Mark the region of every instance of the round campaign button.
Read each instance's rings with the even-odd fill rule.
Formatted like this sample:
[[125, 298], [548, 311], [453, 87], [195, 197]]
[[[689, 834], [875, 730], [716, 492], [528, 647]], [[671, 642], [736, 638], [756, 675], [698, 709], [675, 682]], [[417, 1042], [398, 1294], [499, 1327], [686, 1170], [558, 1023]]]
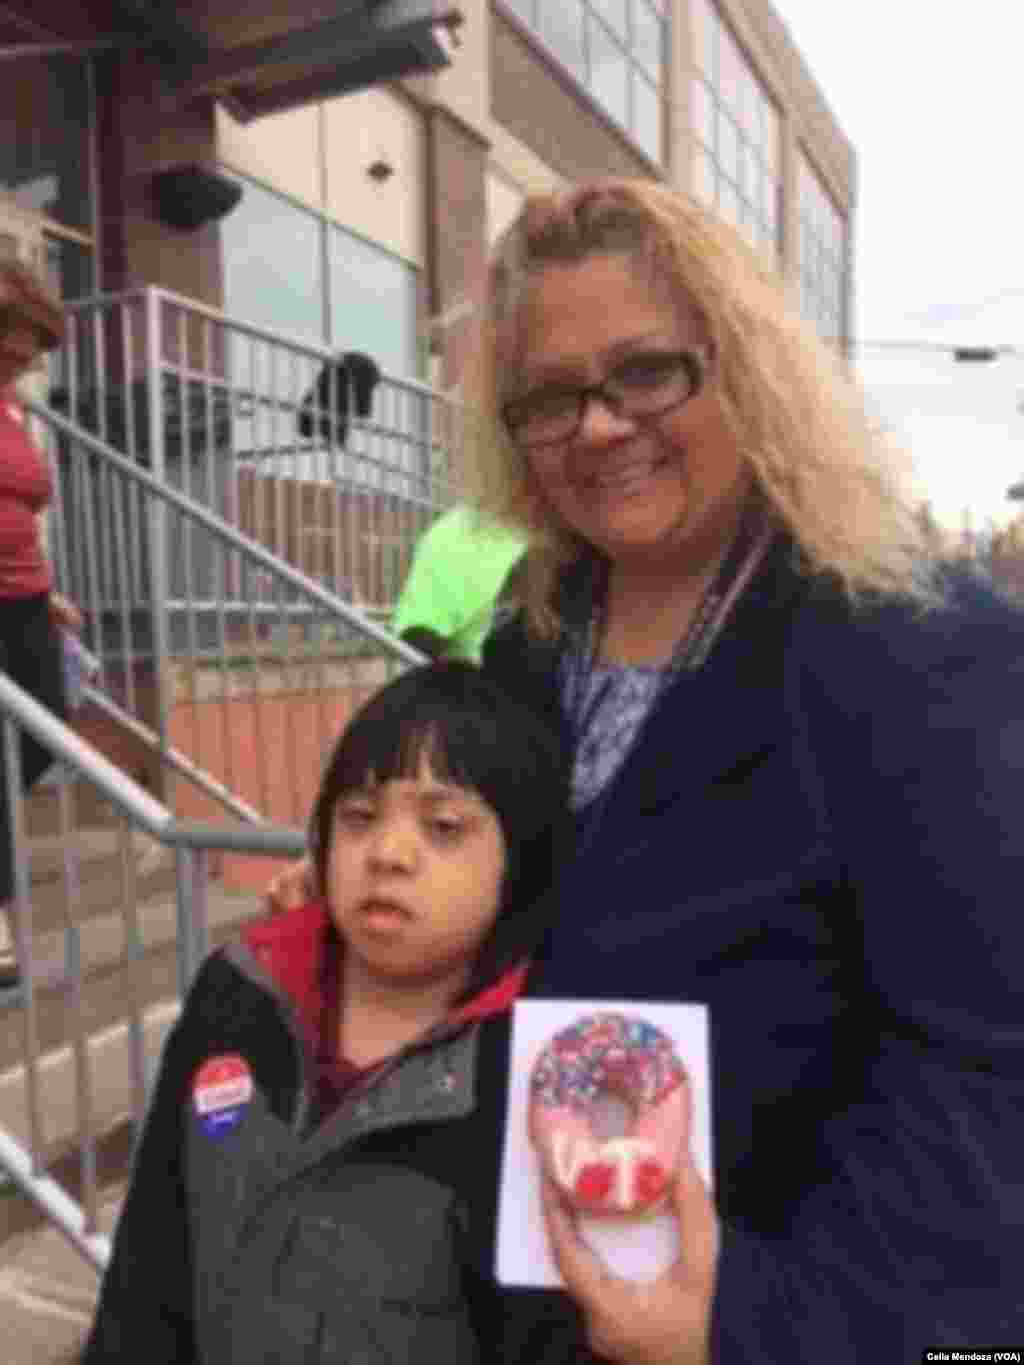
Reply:
[[202, 1064], [196, 1073], [192, 1085], [192, 1103], [200, 1126], [209, 1137], [218, 1140], [236, 1128], [241, 1122], [253, 1094], [253, 1084], [251, 1070], [243, 1057], [236, 1053], [214, 1056]]

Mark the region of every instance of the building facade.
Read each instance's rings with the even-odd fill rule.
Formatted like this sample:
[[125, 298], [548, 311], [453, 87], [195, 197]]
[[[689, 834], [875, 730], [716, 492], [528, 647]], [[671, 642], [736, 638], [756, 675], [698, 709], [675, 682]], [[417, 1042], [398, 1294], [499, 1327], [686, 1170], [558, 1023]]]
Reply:
[[[254, 12], [200, 3], [174, 7], [179, 30], [158, 34], [173, 59], [205, 38], [198, 76], [169, 81], [159, 50], [134, 51], [117, 16], [159, 6], [6, 6], [0, 26], [4, 139], [0, 162], [0, 248], [15, 241], [46, 268], [66, 299], [155, 284], [246, 319], [329, 347], [369, 351], [389, 374], [448, 385], [457, 375], [466, 322], [434, 327], [433, 319], [453, 316], [488, 247], [529, 191], [607, 173], [653, 176], [692, 192], [745, 230], [788, 278], [806, 316], [841, 346], [850, 339], [856, 166], [854, 153], [785, 27], [767, 0], [462, 0], [451, 62], [406, 63], [407, 74], [387, 80], [388, 62], [362, 70], [337, 94], [313, 57], [338, 5], [296, 5], [289, 12], [309, 40], [303, 49], [266, 35]], [[153, 197], [158, 176], [184, 166], [205, 168], [242, 191], [235, 208], [189, 229], [164, 221]], [[242, 71], [249, 51], [263, 63], [256, 76]], [[268, 95], [268, 69], [282, 83]], [[449, 17], [444, 5], [419, 7]]]

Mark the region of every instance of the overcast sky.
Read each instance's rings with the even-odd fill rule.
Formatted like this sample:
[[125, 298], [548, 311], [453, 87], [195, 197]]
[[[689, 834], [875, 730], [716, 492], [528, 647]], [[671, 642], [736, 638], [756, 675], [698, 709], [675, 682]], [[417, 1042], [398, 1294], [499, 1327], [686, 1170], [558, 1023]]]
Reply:
[[858, 353], [861, 372], [884, 415], [906, 435], [921, 483], [944, 522], [958, 525], [966, 507], [978, 529], [990, 518], [1002, 522], [1024, 505], [1005, 501], [1005, 488], [1024, 471], [1024, 342], [1024, 166], [1020, 139], [1024, 69], [1024, 10], [1016, 0], [973, 0], [967, 5], [940, 5], [931, 0], [861, 0], [853, 5], [830, 0], [773, 0], [858, 155], [859, 191], [855, 245], [855, 335], [863, 340], [1018, 346], [1020, 352], [987, 366], [962, 366], [942, 352], [864, 348]]

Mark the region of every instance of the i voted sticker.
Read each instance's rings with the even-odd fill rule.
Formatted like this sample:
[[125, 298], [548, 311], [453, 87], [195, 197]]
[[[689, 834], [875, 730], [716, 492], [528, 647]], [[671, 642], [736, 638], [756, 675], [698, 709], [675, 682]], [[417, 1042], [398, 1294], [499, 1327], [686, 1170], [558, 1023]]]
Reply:
[[209, 1059], [197, 1071], [192, 1084], [192, 1102], [200, 1126], [209, 1137], [219, 1140], [239, 1125], [252, 1098], [253, 1084], [251, 1071], [246, 1061], [238, 1054], [226, 1054]]

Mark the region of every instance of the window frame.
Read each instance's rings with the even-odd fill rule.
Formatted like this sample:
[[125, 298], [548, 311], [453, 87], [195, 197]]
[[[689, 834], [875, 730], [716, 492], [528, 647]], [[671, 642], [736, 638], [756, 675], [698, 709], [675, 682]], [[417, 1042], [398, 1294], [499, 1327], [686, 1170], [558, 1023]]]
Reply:
[[[783, 232], [781, 161], [782, 117], [771, 88], [714, 0], [694, 0], [691, 16], [696, 59], [691, 80], [694, 113], [693, 130], [702, 171], [694, 176], [694, 188], [701, 198], [754, 240], [755, 244], [772, 252], [777, 263], [782, 262]], [[731, 79], [728, 92], [721, 82], [727, 65]], [[732, 153], [730, 166], [725, 164], [727, 140]]]
[[847, 337], [849, 253], [849, 222], [831, 192], [824, 177], [807, 147], [801, 142], [797, 148], [796, 186], [798, 227], [796, 249], [796, 269], [800, 284], [801, 311], [806, 319], [813, 322], [826, 340], [842, 346]]
[[[578, 7], [582, 18], [583, 40], [583, 72], [572, 69], [553, 45], [546, 40], [543, 26], [539, 19], [542, 4], [566, 4], [570, 0], [497, 0], [496, 9], [508, 20], [524, 30], [528, 37], [575, 87], [579, 88], [619, 133], [623, 135], [650, 164], [662, 171], [666, 169], [668, 149], [667, 127], [670, 21], [669, 8], [665, 0], [624, 0], [628, 35], [620, 35], [603, 13], [599, 0], [571, 0]], [[594, 25], [598, 25], [614, 48], [622, 55], [625, 65], [626, 119], [604, 102], [594, 85], [591, 55], [591, 34]], [[641, 6], [661, 28], [661, 62], [657, 79], [653, 80], [649, 64], [638, 55], [635, 33], [636, 28], [635, 9]], [[654, 149], [640, 136], [634, 92], [637, 79], [642, 79], [655, 93], [658, 107], [657, 145]]]
[[[321, 208], [310, 205], [260, 178], [239, 170], [227, 163], [219, 162], [219, 169], [246, 189], [250, 185], [259, 191], [279, 200], [299, 214], [308, 218], [316, 229], [316, 263], [320, 284], [320, 328], [315, 338], [308, 334], [313, 344], [335, 349], [344, 343], [344, 349], [358, 349], [358, 338], [347, 344], [332, 307], [334, 276], [331, 243], [331, 230], [342, 233], [403, 267], [409, 272], [411, 288], [411, 315], [414, 322], [409, 372], [400, 374], [387, 370], [398, 379], [419, 382], [423, 379], [423, 349], [419, 339], [421, 321], [420, 312], [423, 278], [422, 268], [332, 217]], [[222, 286], [224, 307], [228, 310], [227, 277], [228, 268], [222, 236], [221, 242]], [[302, 334], [275, 323], [260, 322], [256, 325], [298, 336]], [[230, 309], [241, 318], [245, 315], [234, 306]]]

